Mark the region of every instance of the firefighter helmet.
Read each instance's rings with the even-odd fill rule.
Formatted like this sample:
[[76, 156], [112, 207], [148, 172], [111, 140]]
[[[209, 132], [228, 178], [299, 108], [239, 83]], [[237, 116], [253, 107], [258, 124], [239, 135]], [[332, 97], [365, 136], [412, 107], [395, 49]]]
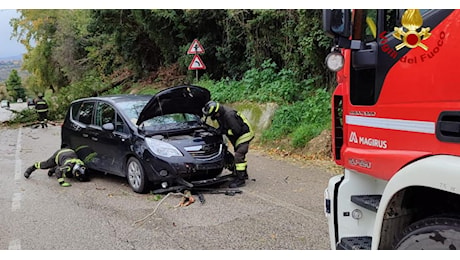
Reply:
[[72, 172], [73, 176], [77, 177], [78, 178], [80, 176], [84, 176], [85, 174], [86, 168], [85, 166], [78, 163], [75, 163], [72, 169]]
[[203, 108], [202, 111], [205, 116], [211, 116], [212, 119], [218, 111], [220, 106], [219, 103], [211, 100], [212, 101], [208, 101]]

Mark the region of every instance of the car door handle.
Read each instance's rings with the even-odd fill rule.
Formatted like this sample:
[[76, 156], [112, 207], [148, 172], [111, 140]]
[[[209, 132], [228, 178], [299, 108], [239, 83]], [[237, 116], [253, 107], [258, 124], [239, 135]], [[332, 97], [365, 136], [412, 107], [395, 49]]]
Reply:
[[86, 138], [90, 135], [87, 134], [83, 134], [81, 135]]

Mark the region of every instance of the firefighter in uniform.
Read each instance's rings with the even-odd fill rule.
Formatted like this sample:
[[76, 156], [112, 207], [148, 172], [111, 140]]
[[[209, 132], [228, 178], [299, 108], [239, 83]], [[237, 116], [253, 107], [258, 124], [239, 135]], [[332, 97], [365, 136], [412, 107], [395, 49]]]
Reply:
[[38, 98], [35, 103], [35, 109], [38, 114], [40, 123], [42, 127], [43, 128], [47, 127], [47, 122], [48, 106], [47, 101], [43, 99], [43, 95], [44, 94], [40, 93], [38, 94]]
[[205, 116], [210, 116], [212, 120], [217, 120], [219, 126], [217, 130], [219, 134], [225, 134], [232, 144], [234, 148], [235, 169], [236, 179], [230, 183], [229, 187], [232, 188], [240, 187], [245, 185], [245, 180], [248, 179], [246, 155], [248, 151], [250, 141], [252, 141], [255, 136], [251, 126], [245, 116], [231, 108], [222, 105], [217, 102], [211, 100], [203, 107], [202, 111]]
[[59, 183], [63, 187], [67, 187], [72, 185], [64, 180], [66, 177], [70, 178], [74, 177], [80, 181], [87, 181], [86, 168], [83, 162], [78, 157], [74, 150], [67, 148], [62, 148], [54, 153], [50, 158], [46, 160], [41, 162], [37, 162], [33, 165], [26, 169], [24, 173], [25, 178], [29, 178], [32, 172], [38, 169], [49, 169], [48, 174], [50, 177], [55, 174]]

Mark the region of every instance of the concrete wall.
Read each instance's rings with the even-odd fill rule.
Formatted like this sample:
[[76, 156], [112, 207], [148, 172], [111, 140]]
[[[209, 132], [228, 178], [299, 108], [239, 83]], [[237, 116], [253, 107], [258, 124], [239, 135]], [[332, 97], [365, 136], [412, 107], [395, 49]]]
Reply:
[[278, 105], [274, 103], [270, 103], [260, 104], [256, 103], [242, 102], [244, 103], [227, 104], [231, 107], [242, 113], [248, 120], [251, 124], [256, 134], [255, 140], [260, 137], [262, 131], [270, 127], [273, 117], [275, 112], [278, 107]]
[[[224, 105], [232, 108], [242, 113], [247, 118], [256, 134], [255, 139], [260, 138], [262, 131], [270, 127], [273, 117], [278, 105], [274, 103], [268, 103], [262, 104], [246, 102], [239, 103], [225, 104]], [[208, 117], [208, 124], [212, 125], [216, 127], [218, 126], [216, 122], [211, 120]]]

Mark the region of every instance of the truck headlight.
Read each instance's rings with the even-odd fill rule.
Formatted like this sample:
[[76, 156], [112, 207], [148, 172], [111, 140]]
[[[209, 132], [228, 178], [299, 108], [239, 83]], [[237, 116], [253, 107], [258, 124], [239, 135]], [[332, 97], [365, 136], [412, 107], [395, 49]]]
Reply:
[[340, 71], [343, 68], [344, 64], [344, 58], [340, 52], [332, 51], [334, 52], [329, 53], [326, 58], [326, 64], [328, 68], [329, 69], [334, 72]]

